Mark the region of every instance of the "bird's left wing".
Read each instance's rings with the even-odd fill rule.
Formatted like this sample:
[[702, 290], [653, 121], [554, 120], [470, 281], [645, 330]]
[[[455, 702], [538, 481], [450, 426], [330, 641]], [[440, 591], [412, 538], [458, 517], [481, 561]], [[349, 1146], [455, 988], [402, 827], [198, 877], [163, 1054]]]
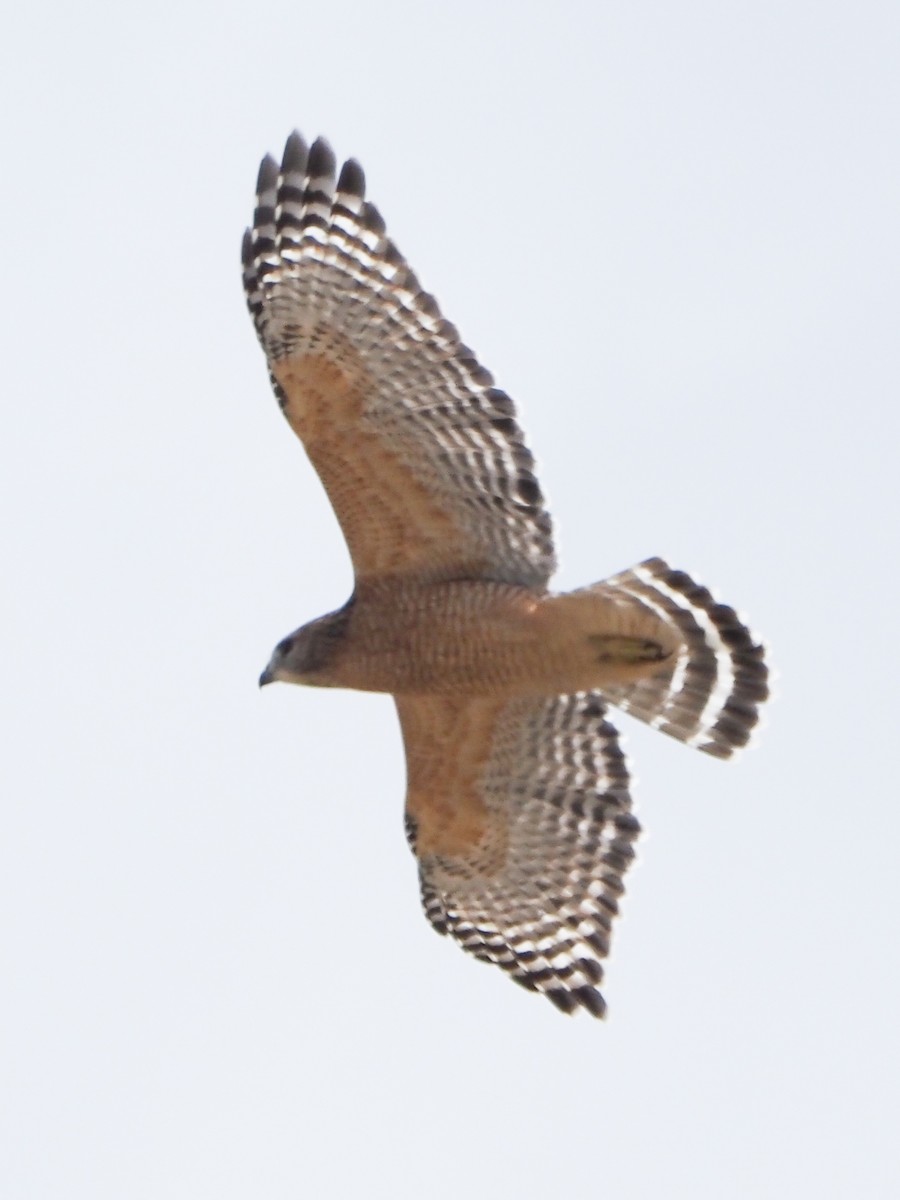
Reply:
[[605, 719], [605, 705], [597, 693], [548, 698], [446, 698], [422, 696], [396, 696], [408, 765], [407, 833], [419, 863], [422, 898], [427, 915], [438, 932], [451, 934], [467, 951], [506, 970], [524, 987], [541, 992], [566, 1013], [581, 1007], [600, 1017], [607, 1007], [598, 989], [625, 873], [634, 857], [633, 844], [641, 828], [631, 812], [628, 773], [614, 727]]
[[244, 283], [249, 305], [283, 412], [302, 441], [328, 493], [347, 540], [358, 584], [379, 576], [410, 573], [422, 579], [487, 578], [542, 587], [555, 569], [551, 526], [511, 399], [499, 390], [418, 281], [386, 234], [383, 220], [364, 196], [364, 173], [353, 159], [337, 175], [334, 154], [321, 138], [309, 148], [296, 133], [288, 141], [280, 168], [270, 157], [261, 164], [254, 224], [243, 240]]

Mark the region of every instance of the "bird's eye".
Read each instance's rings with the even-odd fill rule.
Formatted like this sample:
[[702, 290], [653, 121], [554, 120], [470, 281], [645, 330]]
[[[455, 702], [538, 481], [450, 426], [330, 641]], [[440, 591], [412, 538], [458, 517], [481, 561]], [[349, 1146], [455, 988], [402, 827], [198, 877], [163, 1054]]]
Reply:
[[285, 638], [278, 644], [277, 649], [280, 656], [285, 656], [289, 654], [294, 644], [294, 638], [291, 636]]

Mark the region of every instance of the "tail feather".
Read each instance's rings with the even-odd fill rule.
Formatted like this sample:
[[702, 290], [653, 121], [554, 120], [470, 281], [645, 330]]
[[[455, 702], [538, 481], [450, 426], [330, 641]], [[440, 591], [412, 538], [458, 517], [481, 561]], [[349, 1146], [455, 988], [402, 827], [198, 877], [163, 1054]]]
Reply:
[[732, 608], [716, 602], [708, 589], [695, 583], [685, 572], [671, 569], [662, 559], [652, 558], [609, 579], [606, 584], [638, 600], [677, 627], [684, 644], [672, 664], [658, 674], [636, 682], [603, 686], [604, 695], [619, 708], [672, 736], [713, 756], [726, 759], [746, 744], [759, 719], [759, 708], [769, 694], [764, 647], [756, 641]]

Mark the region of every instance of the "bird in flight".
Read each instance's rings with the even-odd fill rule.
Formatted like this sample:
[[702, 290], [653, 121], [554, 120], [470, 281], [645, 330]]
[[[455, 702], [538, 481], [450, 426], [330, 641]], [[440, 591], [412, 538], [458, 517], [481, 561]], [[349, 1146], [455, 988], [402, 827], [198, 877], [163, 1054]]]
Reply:
[[608, 713], [611, 704], [712, 757], [727, 758], [746, 743], [768, 692], [764, 652], [737, 615], [684, 573], [655, 557], [593, 585], [559, 595], [547, 589], [556, 566], [551, 522], [512, 403], [426, 293], [392, 241], [376, 208], [365, 199], [364, 172], [352, 158], [337, 172], [334, 154], [324, 138], [308, 144], [294, 132], [279, 164], [267, 155], [260, 166], [253, 224], [243, 241], [243, 282], [277, 400], [325, 486], [349, 547], [356, 583], [344, 606], [303, 626], [279, 642], [260, 680], [391, 693], [397, 708], [407, 763], [406, 831], [418, 864], [422, 903], [432, 926], [568, 1013], [580, 1009], [603, 1017], [602, 966], [640, 827], [633, 814], [627, 767]]

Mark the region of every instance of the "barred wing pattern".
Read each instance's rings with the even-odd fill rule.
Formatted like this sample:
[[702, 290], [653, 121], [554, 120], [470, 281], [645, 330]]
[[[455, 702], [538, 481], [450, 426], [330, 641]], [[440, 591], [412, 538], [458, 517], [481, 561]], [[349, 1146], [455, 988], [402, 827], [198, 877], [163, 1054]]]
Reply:
[[[470, 954], [504, 968], [522, 986], [542, 993], [567, 1013], [581, 1007], [601, 1017], [607, 1007], [599, 991], [612, 925], [640, 826], [632, 814], [627, 767], [601, 694], [589, 693], [551, 698], [528, 698], [492, 704], [427, 697], [396, 697], [410, 771], [406, 832], [418, 857], [422, 898], [427, 916], [438, 933], [450, 933]], [[471, 770], [460, 763], [472, 746], [484, 747], [483, 761]]]
[[764, 650], [730, 607], [716, 602], [707, 588], [695, 583], [685, 572], [671, 569], [662, 559], [652, 558], [607, 580], [604, 586], [635, 598], [676, 624], [685, 642], [673, 665], [654, 677], [629, 684], [611, 684], [604, 688], [604, 696], [619, 708], [670, 735], [713, 756], [726, 759], [746, 744], [759, 719], [759, 707], [768, 695], [768, 669], [764, 660]]
[[511, 402], [441, 314], [386, 234], [379, 212], [365, 200], [364, 172], [353, 159], [345, 163], [336, 181], [336, 162], [328, 143], [319, 138], [310, 149], [296, 132], [289, 138], [280, 167], [268, 156], [261, 164], [253, 228], [244, 235], [243, 257], [246, 296], [282, 408], [322, 479], [347, 539], [357, 578], [404, 572], [426, 579], [486, 577], [543, 588], [555, 568], [551, 524]]

